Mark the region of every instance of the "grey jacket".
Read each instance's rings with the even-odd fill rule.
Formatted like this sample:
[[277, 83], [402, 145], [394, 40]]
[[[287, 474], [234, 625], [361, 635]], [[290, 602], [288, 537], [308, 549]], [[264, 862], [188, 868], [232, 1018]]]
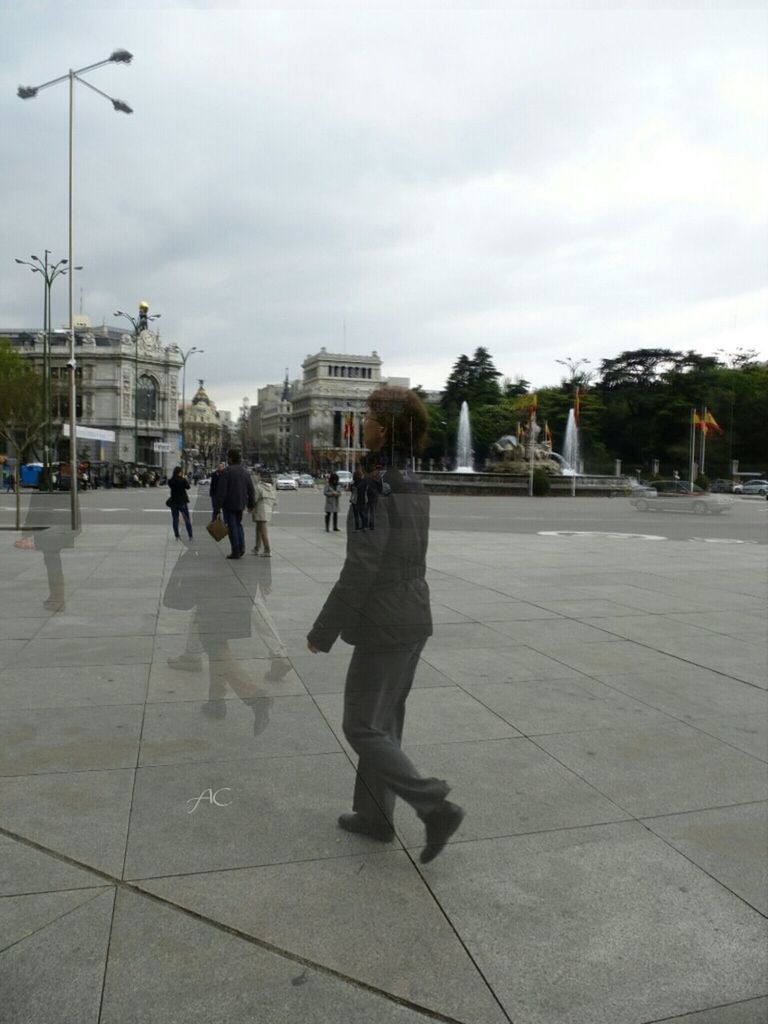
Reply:
[[420, 481], [402, 475], [396, 470], [388, 470], [385, 476], [386, 485], [377, 500], [375, 529], [355, 531], [348, 526], [346, 559], [340, 575], [308, 636], [308, 641], [322, 651], [329, 651], [339, 636], [349, 644], [371, 648], [407, 647], [426, 639], [432, 632], [429, 589], [425, 579], [429, 521], [429, 498]]

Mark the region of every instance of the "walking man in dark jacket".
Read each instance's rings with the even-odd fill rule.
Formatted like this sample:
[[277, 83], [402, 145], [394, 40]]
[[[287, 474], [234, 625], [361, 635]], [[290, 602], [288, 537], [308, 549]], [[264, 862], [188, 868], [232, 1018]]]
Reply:
[[219, 479], [216, 491], [216, 499], [228, 528], [231, 552], [226, 558], [237, 559], [245, 556], [245, 538], [242, 520], [244, 510], [252, 511], [256, 503], [255, 490], [250, 472], [241, 465], [241, 456], [239, 450], [231, 448], [228, 452], [228, 465]]
[[366, 447], [373, 453], [385, 452], [392, 462], [376, 484], [377, 500], [376, 528], [356, 531], [348, 523], [347, 556], [341, 574], [306, 639], [310, 652], [328, 652], [338, 637], [355, 647], [345, 683], [343, 732], [359, 758], [352, 813], [341, 814], [337, 822], [342, 829], [389, 843], [394, 838], [393, 813], [396, 796], [410, 804], [425, 825], [425, 845], [419, 858], [424, 864], [438, 855], [462, 821], [464, 810], [446, 799], [450, 788], [444, 780], [422, 777], [401, 748], [406, 703], [423, 647], [432, 631], [429, 591], [425, 578], [429, 519], [429, 498], [420, 482], [402, 470], [410, 453], [418, 450], [428, 424], [427, 412], [414, 392], [398, 387], [382, 387], [368, 397], [369, 411], [363, 427]]

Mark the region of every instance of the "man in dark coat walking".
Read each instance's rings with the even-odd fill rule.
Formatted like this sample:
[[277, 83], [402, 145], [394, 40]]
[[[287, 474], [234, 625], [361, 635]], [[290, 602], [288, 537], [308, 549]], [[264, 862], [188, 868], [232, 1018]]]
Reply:
[[348, 521], [347, 556], [341, 574], [307, 638], [310, 652], [328, 652], [338, 637], [355, 647], [345, 683], [343, 731], [359, 758], [352, 814], [342, 814], [337, 821], [341, 828], [385, 842], [393, 840], [393, 810], [396, 796], [409, 803], [426, 825], [426, 841], [420, 857], [423, 864], [435, 858], [459, 826], [465, 812], [445, 798], [450, 789], [444, 780], [421, 777], [401, 748], [405, 706], [422, 650], [432, 630], [429, 590], [425, 579], [429, 518], [429, 499], [421, 483], [398, 468], [425, 436], [429, 418], [417, 395], [404, 388], [382, 387], [368, 397], [369, 412], [364, 424], [364, 443], [372, 453], [384, 452], [395, 463], [382, 473], [377, 501], [375, 530], [355, 531]]
[[228, 528], [231, 552], [226, 558], [237, 559], [245, 556], [245, 537], [242, 522], [242, 517], [245, 510], [252, 511], [256, 502], [254, 485], [250, 473], [241, 463], [241, 456], [238, 449], [230, 449], [228, 453], [228, 464], [219, 479], [216, 491], [216, 499]]

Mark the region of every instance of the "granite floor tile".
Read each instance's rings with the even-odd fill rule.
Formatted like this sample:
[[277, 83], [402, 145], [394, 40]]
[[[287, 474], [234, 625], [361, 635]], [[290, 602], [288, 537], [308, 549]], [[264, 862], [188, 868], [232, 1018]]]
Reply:
[[749, 804], [705, 810], [684, 814], [645, 819], [644, 823], [654, 832], [737, 895], [768, 917], [768, 802]]
[[42, 852], [19, 840], [0, 835], [0, 896], [46, 893], [59, 890], [89, 888], [99, 883], [98, 876], [70, 865], [56, 857]]
[[134, 770], [115, 770], [37, 775], [3, 779], [0, 788], [0, 826], [88, 866], [94, 867], [116, 877], [121, 877], [131, 804]]
[[79, 1024], [97, 1024], [114, 898], [113, 890], [106, 890], [0, 954], [0, 990], [3, 996], [0, 1012], [9, 1024], [60, 1024], [72, 1022]]
[[[395, 851], [292, 864], [152, 880], [141, 886], [167, 900], [315, 962], [404, 999], [468, 1024], [501, 1024], [507, 1020], [405, 853]], [[371, 922], [375, 922], [376, 942], [371, 944]]]
[[305, 1024], [337, 1024], [341, 1021], [358, 1021], [367, 1024], [426, 1024], [429, 1018], [382, 995], [358, 987], [271, 952], [151, 900], [129, 893], [119, 894], [110, 948], [100, 1024], [147, 1024], [163, 1021], [193, 1024], [283, 1024], [292, 1020]]
[[767, 765], [680, 722], [633, 729], [596, 730], [537, 737], [538, 744], [621, 807], [639, 817], [701, 809], [764, 799], [768, 780]]
[[41, 668], [12, 666], [0, 671], [0, 701], [4, 710], [27, 708], [81, 707], [104, 705], [141, 704], [145, 698], [150, 667], [147, 663], [128, 665], [55, 666]]
[[141, 768], [137, 775], [127, 854], [126, 878], [140, 878], [344, 855], [374, 843], [339, 831], [335, 819], [350, 803], [355, 774], [347, 756], [340, 753], [290, 758], [280, 757], [246, 761]]
[[140, 705], [20, 709], [0, 714], [0, 774], [17, 776], [41, 773], [131, 767], [136, 764], [143, 711]]
[[683, 857], [634, 823], [453, 845], [447, 857], [423, 869], [432, 889], [516, 1024], [628, 1024], [666, 1019], [698, 1008], [762, 996], [765, 986], [767, 921]]

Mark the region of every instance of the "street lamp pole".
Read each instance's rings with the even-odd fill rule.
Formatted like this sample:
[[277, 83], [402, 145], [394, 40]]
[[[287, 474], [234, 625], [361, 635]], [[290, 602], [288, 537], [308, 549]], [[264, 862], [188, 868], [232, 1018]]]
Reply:
[[162, 314], [148, 315], [149, 305], [143, 300], [139, 305], [139, 312], [138, 317], [134, 317], [127, 313], [118, 310], [112, 315], [127, 319], [132, 326], [134, 341], [134, 458], [134, 468], [138, 462], [138, 430], [139, 416], [138, 393], [138, 343], [141, 333], [148, 328], [151, 321], [161, 318]]
[[197, 353], [202, 355], [205, 351], [194, 346], [185, 353], [181, 351], [182, 365], [182, 392], [181, 415], [181, 459], [183, 468], [186, 469], [186, 454], [185, 431], [185, 388], [186, 366], [187, 360], [191, 355]]
[[[17, 264], [28, 266], [32, 272], [42, 274], [44, 281], [44, 308], [42, 398], [44, 417], [43, 432], [44, 464], [48, 490], [52, 488], [50, 465], [50, 427], [51, 405], [50, 382], [51, 326], [51, 286], [56, 277], [69, 273], [68, 260], [64, 258], [53, 264], [49, 263], [50, 250], [44, 249], [44, 259], [32, 254], [29, 261], [15, 258]], [[83, 270], [82, 266], [77, 266], [72, 270]]]
[[[108, 59], [74, 70], [70, 69], [67, 74], [36, 86], [18, 86], [17, 95], [22, 99], [34, 98], [40, 90], [68, 79], [69, 85], [69, 176], [68, 191], [69, 195], [68, 262], [69, 267], [74, 267], [73, 248], [73, 147], [74, 109], [74, 84], [76, 80], [110, 101], [116, 111], [130, 114], [133, 110], [122, 101], [109, 96], [79, 76], [110, 63], [130, 63], [133, 55], [125, 49], [114, 50]], [[77, 495], [76, 394], [76, 345], [74, 317], [73, 275], [69, 274], [69, 325], [70, 337], [69, 384], [70, 472], [71, 528], [77, 530], [79, 523]]]

